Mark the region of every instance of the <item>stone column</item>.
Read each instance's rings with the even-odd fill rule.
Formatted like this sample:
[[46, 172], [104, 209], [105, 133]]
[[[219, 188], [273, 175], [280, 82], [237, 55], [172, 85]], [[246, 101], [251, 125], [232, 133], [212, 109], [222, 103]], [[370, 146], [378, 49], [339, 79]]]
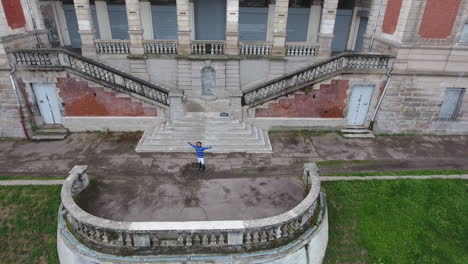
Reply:
[[143, 38], [146, 40], [150, 40], [154, 39], [153, 32], [152, 14], [151, 3], [147, 0], [141, 0], [140, 3], [140, 9], [141, 17], [143, 32]]
[[127, 13], [128, 24], [130, 40], [130, 53], [134, 55], [144, 55], [143, 40], [143, 33], [141, 20], [140, 15], [140, 11], [139, 0], [125, 0]]
[[92, 15], [90, 7], [89, 0], [74, 0], [74, 4], [78, 25], [80, 37], [82, 44], [81, 49], [83, 55], [92, 58], [96, 58], [96, 50], [94, 45], [95, 33]]
[[191, 53], [190, 43], [191, 39], [190, 15], [189, 0], [176, 0], [177, 10], [178, 37], [178, 55], [190, 55]]
[[289, 0], [276, 0], [275, 8], [274, 23], [273, 39], [273, 43], [272, 56], [285, 56], [286, 32]]
[[226, 27], [226, 49], [225, 53], [228, 55], [239, 55], [238, 41], [239, 33], [238, 27], [239, 17], [239, 0], [227, 0]]
[[113, 38], [112, 37], [109, 18], [107, 6], [107, 2], [105, 1], [95, 1], [96, 10], [97, 16], [97, 26], [99, 29], [101, 39], [106, 40], [110, 40]]
[[319, 56], [329, 57], [331, 54], [331, 46], [336, 17], [338, 2], [340, 0], [324, 0], [323, 4], [322, 15], [322, 19], [320, 28], [319, 39]]

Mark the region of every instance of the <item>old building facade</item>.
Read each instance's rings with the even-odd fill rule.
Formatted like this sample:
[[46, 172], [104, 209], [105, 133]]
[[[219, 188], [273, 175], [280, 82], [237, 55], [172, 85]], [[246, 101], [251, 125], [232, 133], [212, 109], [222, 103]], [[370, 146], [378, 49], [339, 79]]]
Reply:
[[462, 0], [373, 0], [225, 0], [66, 0], [60, 1], [2, 0], [0, 7], [0, 137], [31, 137], [35, 130], [46, 125], [60, 125], [72, 131], [100, 130], [123, 131], [150, 130], [168, 121], [201, 115], [218, 116], [221, 112], [232, 119], [265, 129], [272, 127], [347, 128], [347, 126], [370, 127], [377, 133], [468, 134], [468, 97], [464, 94], [468, 83], [468, 0]]

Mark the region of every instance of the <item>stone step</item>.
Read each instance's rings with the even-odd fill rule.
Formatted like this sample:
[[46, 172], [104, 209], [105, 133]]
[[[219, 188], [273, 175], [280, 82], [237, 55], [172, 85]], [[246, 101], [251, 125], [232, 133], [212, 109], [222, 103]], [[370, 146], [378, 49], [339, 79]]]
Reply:
[[221, 117], [220, 114], [222, 112], [186, 112], [184, 118], [214, 118], [230, 120], [230, 118], [228, 117]]
[[200, 126], [194, 127], [186, 126], [176, 127], [168, 126], [164, 126], [162, 131], [167, 132], [176, 132], [197, 133], [214, 133], [223, 132], [236, 133], [249, 134], [251, 131], [251, 126], [248, 124], [246, 124], [245, 127], [236, 127], [214, 126]]
[[374, 134], [370, 133], [366, 134], [343, 134], [343, 137], [348, 138], [375, 138]]
[[372, 131], [368, 129], [364, 128], [354, 129], [345, 128], [347, 129], [341, 129], [342, 134], [343, 133], [354, 134], [359, 134], [372, 133]]
[[68, 129], [62, 127], [60, 128], [51, 128], [43, 127], [45, 128], [40, 128], [35, 130], [34, 133], [37, 134], [64, 134], [68, 133]]
[[230, 119], [212, 118], [200, 118], [196, 117], [198, 118], [184, 118], [171, 121], [171, 123], [176, 124], [187, 124], [189, 125], [201, 123], [214, 124], [239, 124], [244, 123], [237, 120]]
[[160, 131], [156, 130], [152, 133], [151, 138], [154, 139], [188, 139], [188, 138], [200, 140], [213, 139], [247, 139], [258, 138], [257, 128], [253, 127], [250, 131], [250, 133], [234, 133], [229, 131], [221, 132], [217, 132], [211, 133], [208, 131], [205, 133], [200, 132], [196, 133], [178, 132], [164, 131]]
[[61, 140], [65, 138], [66, 138], [67, 134], [36, 134], [32, 136], [32, 140]]

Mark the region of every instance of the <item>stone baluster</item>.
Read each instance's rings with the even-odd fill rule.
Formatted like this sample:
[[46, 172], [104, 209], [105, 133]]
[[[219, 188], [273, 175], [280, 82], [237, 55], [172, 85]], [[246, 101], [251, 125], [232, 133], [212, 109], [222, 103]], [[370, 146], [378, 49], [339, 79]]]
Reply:
[[225, 245], [225, 241], [224, 236], [225, 235], [221, 234], [219, 236], [219, 243], [218, 241], [219, 246], [224, 246]]
[[266, 243], [267, 241], [267, 234], [264, 230], [262, 233], [261, 231], [260, 240], [262, 243]]
[[245, 244], [250, 244], [251, 242], [251, 233], [249, 232], [247, 232], [245, 236]]
[[271, 241], [275, 240], [275, 229], [272, 229], [268, 231], [268, 240]]
[[214, 246], [217, 245], [217, 239], [215, 235], [216, 234], [211, 234], [210, 237], [210, 245]]
[[253, 243], [255, 244], [259, 243], [259, 233], [257, 232], [253, 232]]
[[154, 233], [151, 237], [151, 242], [153, 247], [158, 247], [159, 245], [159, 239], [157, 235], [155, 234]]
[[208, 236], [205, 234], [203, 234], [202, 237], [202, 245], [204, 246], [208, 246], [209, 242], [208, 244]]
[[200, 244], [200, 238], [198, 234], [195, 234], [194, 243], [194, 245], [199, 246]]
[[177, 240], [177, 246], [184, 246], [184, 238], [183, 234], [179, 234]]
[[189, 234], [188, 235], [186, 238], [186, 246], [192, 246], [192, 236], [193, 235]]
[[126, 236], [125, 241], [125, 246], [129, 247], [133, 246], [132, 245], [131, 233], [126, 233], [125, 236]]

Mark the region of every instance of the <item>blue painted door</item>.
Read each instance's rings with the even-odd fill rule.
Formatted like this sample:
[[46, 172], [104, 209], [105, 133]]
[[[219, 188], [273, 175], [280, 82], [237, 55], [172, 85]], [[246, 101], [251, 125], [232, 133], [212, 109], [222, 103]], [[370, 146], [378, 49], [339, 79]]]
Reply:
[[335, 22], [331, 51], [335, 53], [342, 52], [346, 50], [352, 19], [352, 9], [338, 9]]
[[288, 8], [287, 28], [286, 41], [295, 42], [307, 42], [308, 27], [310, 14], [310, 8]]
[[111, 31], [112, 39], [129, 39], [127, 14], [125, 5], [116, 5], [108, 4], [107, 6], [108, 12]]
[[239, 7], [239, 41], [266, 41], [267, 31], [268, 12], [268, 8], [254, 7]]
[[359, 22], [360, 20], [356, 38], [355, 51], [361, 51], [363, 43], [364, 35], [366, 31], [368, 22], [368, 18], [366, 17], [360, 17]]
[[36, 99], [40, 112], [45, 124], [61, 124], [61, 117], [59, 103], [56, 93], [55, 88], [50, 84], [33, 84], [33, 88]]
[[367, 115], [373, 91], [373, 86], [367, 86], [357, 85], [352, 87], [351, 95], [349, 100], [348, 107], [348, 111], [347, 115], [348, 125], [364, 125]]
[[195, 38], [198, 40], [225, 40], [226, 22], [226, 0], [195, 0]]
[[177, 22], [177, 14], [175, 5], [152, 5], [151, 8], [152, 13], [153, 29], [153, 33], [154, 39], [169, 40], [178, 40], [177, 29], [178, 31]]

